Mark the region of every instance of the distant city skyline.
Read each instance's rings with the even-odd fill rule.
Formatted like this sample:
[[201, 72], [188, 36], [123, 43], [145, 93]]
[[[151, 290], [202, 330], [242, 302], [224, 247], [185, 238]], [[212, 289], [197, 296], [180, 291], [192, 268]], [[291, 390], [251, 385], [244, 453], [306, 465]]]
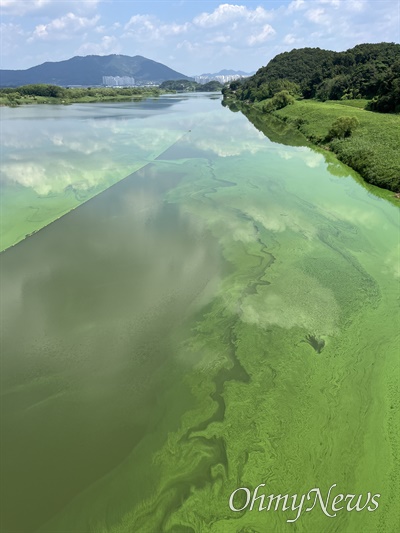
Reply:
[[251, 72], [268, 63], [276, 54], [296, 48], [317, 47], [339, 51], [364, 42], [400, 42], [400, 0], [271, 0], [262, 2], [246, 1], [231, 4], [213, 1], [169, 0], [127, 2], [114, 0], [1, 0], [1, 69], [24, 69], [49, 61], [60, 61], [78, 55], [106, 55], [114, 53], [132, 56], [140, 55], [166, 65], [189, 76], [229, 69]]
[[104, 76], [103, 75], [102, 80], [103, 85], [108, 86], [114, 87], [123, 86], [135, 86], [135, 79], [134, 77], [124, 76]]
[[246, 76], [235, 74], [231, 74], [233, 75], [204, 75], [194, 76], [194, 80], [198, 83], [203, 84], [205, 84], [211, 81], [217, 81], [223, 84], [232, 81], [242, 78], [246, 77]]

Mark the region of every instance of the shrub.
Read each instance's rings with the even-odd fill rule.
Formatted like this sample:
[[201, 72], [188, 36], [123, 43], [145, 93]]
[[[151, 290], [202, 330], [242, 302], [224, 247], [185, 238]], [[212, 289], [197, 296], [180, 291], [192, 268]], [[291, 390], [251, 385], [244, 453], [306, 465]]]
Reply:
[[265, 113], [270, 113], [277, 109], [276, 108], [273, 103], [272, 99], [267, 99], [269, 100], [266, 100], [262, 107], [262, 111]]
[[351, 117], [347, 116], [338, 117], [333, 123], [328, 133], [328, 139], [349, 137], [353, 131], [357, 128], [359, 124], [359, 120], [354, 116]]
[[273, 99], [272, 99], [276, 108], [277, 109], [281, 109], [287, 106], [287, 105], [291, 105], [293, 104], [295, 100], [293, 96], [286, 90], [282, 90], [274, 95]]
[[19, 92], [23, 95], [30, 95], [48, 97], [59, 97], [57, 98], [65, 97], [67, 93], [65, 89], [59, 86], [48, 84], [32, 84], [30, 85], [26, 85], [18, 88]]
[[262, 108], [263, 112], [269, 113], [273, 111], [281, 109], [285, 107], [294, 103], [295, 101], [294, 97], [290, 95], [286, 89], [277, 93], [271, 98], [266, 101]]

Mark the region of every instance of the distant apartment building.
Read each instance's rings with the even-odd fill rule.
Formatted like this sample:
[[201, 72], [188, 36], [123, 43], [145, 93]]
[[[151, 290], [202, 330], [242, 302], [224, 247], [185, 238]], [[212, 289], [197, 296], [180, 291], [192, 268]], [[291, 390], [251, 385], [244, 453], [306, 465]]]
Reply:
[[234, 75], [226, 75], [204, 76], [195, 76], [194, 78], [196, 82], [201, 84], [205, 84], [211, 81], [217, 81], [223, 84], [238, 79], [245, 77], [247, 76], [245, 76], [240, 75], [236, 74]]
[[103, 76], [103, 85], [110, 87], [115, 87], [134, 86], [135, 84], [135, 78], [127, 76]]

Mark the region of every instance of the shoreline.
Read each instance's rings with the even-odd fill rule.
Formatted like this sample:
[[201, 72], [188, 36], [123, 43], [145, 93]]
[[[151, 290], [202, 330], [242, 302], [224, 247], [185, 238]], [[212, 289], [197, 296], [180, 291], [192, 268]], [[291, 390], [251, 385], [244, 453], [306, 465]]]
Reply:
[[30, 84], [17, 87], [0, 87], [0, 106], [11, 107], [18, 107], [21, 105], [44, 104], [69, 105], [75, 103], [89, 103], [113, 101], [131, 101], [139, 100], [150, 97], [158, 97], [168, 92], [155, 86], [151, 86], [143, 87], [139, 86], [127, 87], [64, 87], [48, 84]]
[[148, 93], [137, 95], [106, 97], [99, 98], [97, 97], [85, 97], [74, 99], [62, 99], [54, 97], [43, 98], [43, 100], [35, 100], [31, 98], [24, 98], [17, 103], [12, 103], [0, 102], [0, 107], [6, 107], [15, 108], [27, 105], [72, 105], [78, 103], [97, 103], [114, 102], [137, 101], [147, 98], [157, 98], [162, 95], [167, 93], [163, 92], [159, 94]]
[[[341, 162], [345, 164], [360, 175], [365, 184], [374, 186], [392, 193], [391, 198], [400, 201], [400, 157], [396, 153], [396, 148], [400, 143], [400, 115], [377, 113], [337, 102], [318, 102], [314, 100], [298, 100], [292, 105], [267, 113], [262, 111], [262, 106], [266, 101], [257, 102], [253, 104], [239, 101], [234, 98], [223, 98], [224, 105], [235, 111], [240, 111], [254, 124], [252, 119], [256, 118], [261, 124], [266, 123], [272, 118], [277, 120], [286, 130], [290, 129], [300, 134], [313, 146], [333, 154]], [[339, 116], [356, 116], [360, 122], [360, 126], [351, 136], [341, 139], [326, 140], [331, 123]]]

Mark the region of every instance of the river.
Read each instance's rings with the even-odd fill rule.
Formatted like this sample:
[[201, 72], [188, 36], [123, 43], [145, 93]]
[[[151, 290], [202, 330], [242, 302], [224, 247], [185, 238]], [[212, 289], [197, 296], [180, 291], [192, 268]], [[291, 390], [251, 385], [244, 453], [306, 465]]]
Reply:
[[232, 512], [227, 504], [234, 489], [266, 483], [265, 494], [305, 494], [317, 486], [324, 494], [336, 483], [335, 494], [381, 494], [377, 511], [341, 511], [332, 519], [318, 508], [302, 513], [296, 523], [296, 532], [362, 533], [395, 530], [398, 517], [398, 470], [395, 463], [398, 435], [399, 338], [398, 333], [399, 209], [372, 187], [365, 187], [355, 173], [328, 154], [305, 145], [295, 133], [270, 140], [242, 115], [223, 108], [217, 95], [167, 95], [142, 102], [61, 106], [31, 106], [1, 109], [2, 174], [1, 319], [1, 467], [2, 531], [6, 532], [253, 533], [293, 531], [293, 510]]

